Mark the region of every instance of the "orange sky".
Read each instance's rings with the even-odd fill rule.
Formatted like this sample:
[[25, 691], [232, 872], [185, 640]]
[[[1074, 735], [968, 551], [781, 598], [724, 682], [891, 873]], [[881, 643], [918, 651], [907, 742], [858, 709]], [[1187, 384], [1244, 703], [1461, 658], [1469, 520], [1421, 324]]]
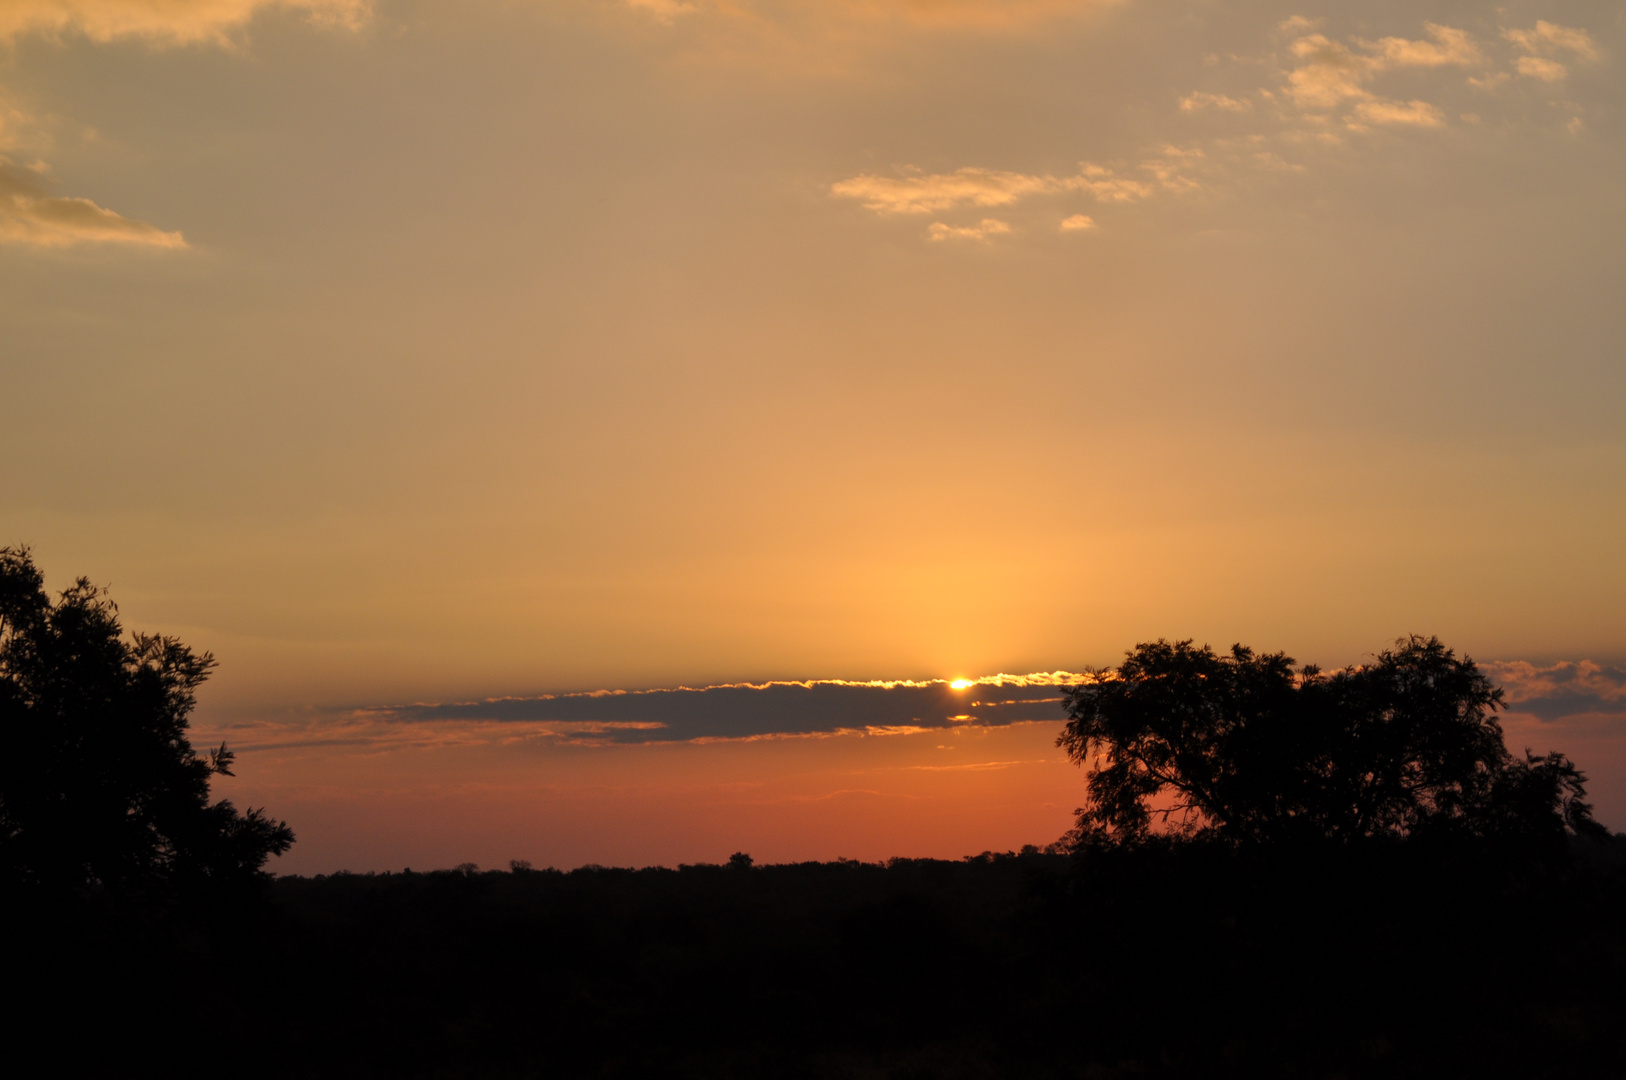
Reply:
[[[1192, 636], [1340, 666], [1408, 632], [1432, 633], [1485, 661], [1626, 660], [1623, 166], [1626, 22], [1597, 0], [1416, 3], [880, 0], [10, 0], [0, 23], [0, 540], [32, 544], [53, 586], [81, 573], [110, 584], [132, 626], [176, 634], [222, 660], [198, 713], [210, 732], [310, 723], [379, 705], [775, 679], [920, 679], [1108, 664], [1139, 639]], [[939, 750], [844, 737], [735, 750], [626, 747], [511, 764], [497, 752], [244, 753], [242, 784], [305, 825], [293, 865], [482, 859], [698, 858], [735, 844], [722, 822], [777, 821], [761, 853], [944, 851], [1053, 839], [1070, 774], [1055, 764], [908, 776], [928, 814], [687, 799], [669, 846], [646, 848], [570, 776], [625, 768], [630, 791], [660, 770], [769, 789], [812, 800], [893, 752], [924, 768]], [[396, 840], [433, 784], [469, 786], [442, 847]], [[373, 833], [337, 794], [350, 766], [399, 796]], [[980, 761], [1025, 760], [1038, 729], [1010, 728]]]

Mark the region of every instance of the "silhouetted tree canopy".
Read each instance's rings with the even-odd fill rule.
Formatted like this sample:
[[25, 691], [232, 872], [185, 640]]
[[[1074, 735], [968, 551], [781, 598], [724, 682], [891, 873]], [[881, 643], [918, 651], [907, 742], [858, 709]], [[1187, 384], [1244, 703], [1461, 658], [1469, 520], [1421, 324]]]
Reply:
[[196, 654], [174, 638], [141, 634], [123, 635], [116, 605], [83, 577], [52, 601], [26, 548], [0, 548], [0, 726], [6, 746], [0, 757], [0, 872], [10, 884], [29, 883], [61, 888], [99, 888], [122, 894], [160, 892], [212, 881], [239, 881], [256, 877], [269, 856], [287, 851], [294, 838], [286, 824], [269, 820], [257, 809], [240, 814], [229, 800], [210, 803], [210, 776], [229, 773], [232, 755], [224, 746], [200, 756], [187, 739], [188, 715], [214, 661], [208, 653]]
[[1187, 641], [1143, 643], [1128, 653], [1122, 665], [1066, 692], [1068, 723], [1058, 741], [1076, 764], [1089, 764], [1087, 805], [1079, 811], [1073, 844], [1138, 842], [1158, 833], [1242, 843], [1367, 840], [1428, 837], [1525, 844], [1561, 843], [1570, 834], [1605, 835], [1584, 798], [1584, 777], [1563, 754], [1511, 756], [1494, 715], [1503, 696], [1468, 657], [1459, 658], [1436, 639], [1411, 636], [1364, 665], [1326, 675], [1311, 665], [1294, 672], [1293, 659], [1281, 653], [1258, 654], [1239, 644], [1226, 656]]

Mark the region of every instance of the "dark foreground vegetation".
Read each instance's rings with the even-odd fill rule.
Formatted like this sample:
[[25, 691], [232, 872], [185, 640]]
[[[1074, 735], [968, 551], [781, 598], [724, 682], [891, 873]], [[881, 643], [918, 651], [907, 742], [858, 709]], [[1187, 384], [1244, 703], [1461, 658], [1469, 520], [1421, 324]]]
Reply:
[[9, 925], [29, 938], [26, 961], [8, 964], [8, 982], [26, 997], [13, 1050], [39, 1039], [64, 1074], [143, 1075], [160, 1071], [278, 1077], [1499, 1077], [1620, 1076], [1626, 1067], [1626, 841], [1582, 840], [1568, 865], [1507, 866], [1409, 847], [1348, 853], [1252, 854], [1216, 847], [1151, 845], [1072, 858], [1035, 852], [968, 859], [667, 869], [421, 873], [278, 879], [255, 906], [191, 911], [133, 927], [103, 913], [35, 912]]
[[673, 869], [407, 873], [272, 879], [262, 867], [295, 839], [283, 822], [210, 798], [209, 781], [233, 763], [226, 746], [200, 755], [186, 737], [195, 690], [214, 662], [168, 637], [125, 636], [111, 600], [83, 580], [52, 600], [26, 550], [0, 548], [0, 913], [7, 998], [0, 1015], [7, 1064], [22, 1075], [304, 1077], [1553, 1077], [1626, 1075], [1626, 840], [1594, 822], [1581, 772], [1562, 754], [1509, 753], [1495, 718], [1501, 692], [1435, 639], [1406, 638], [1365, 664], [1328, 675], [1283, 656], [1157, 641], [1068, 692], [1061, 746], [1087, 770], [1076, 829], [1052, 849], [966, 859], [756, 866], [742, 853], [725, 865]]

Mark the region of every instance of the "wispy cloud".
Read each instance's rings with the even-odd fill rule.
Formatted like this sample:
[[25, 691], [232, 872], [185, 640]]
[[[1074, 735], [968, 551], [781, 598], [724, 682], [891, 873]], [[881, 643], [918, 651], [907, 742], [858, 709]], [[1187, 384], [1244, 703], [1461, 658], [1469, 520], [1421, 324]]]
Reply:
[[1602, 57], [1588, 30], [1561, 26], [1540, 19], [1534, 26], [1528, 29], [1509, 28], [1502, 30], [1502, 36], [1527, 53], [1534, 54], [1568, 53], [1581, 60], [1596, 61]]
[[1432, 23], [1424, 23], [1427, 39], [1417, 40], [1391, 36], [1382, 38], [1374, 43], [1362, 43], [1364, 47], [1374, 54], [1374, 59], [1388, 67], [1422, 67], [1467, 66], [1482, 62], [1484, 58], [1481, 48], [1467, 31]]
[[[142, 40], [159, 47], [200, 44], [231, 45], [232, 33], [245, 27], [262, 11], [279, 10], [295, 12], [318, 22], [355, 28], [370, 14], [372, 0], [0, 0], [0, 45], [28, 35], [62, 38], [77, 36], [99, 44], [128, 39]], [[122, 215], [87, 198], [53, 194], [48, 183], [49, 169], [43, 161], [24, 166], [7, 157], [0, 157], [0, 244], [38, 248], [57, 248], [87, 244], [106, 244], [179, 250], [188, 246], [182, 234]], [[0, 97], [0, 150], [15, 150], [21, 132], [39, 125]]]
[[1539, 21], [1530, 29], [1506, 28], [1501, 35], [1526, 54], [1517, 58], [1516, 69], [1519, 75], [1554, 84], [1566, 79], [1569, 73], [1567, 66], [1552, 57], [1557, 54], [1588, 62], [1595, 62], [1602, 56], [1587, 30], [1562, 26], [1544, 21]]
[[816, 0], [811, 3], [800, 0], [626, 0], [627, 4], [669, 25], [682, 17], [710, 18], [766, 26], [805, 25], [811, 17], [848, 23], [894, 25], [924, 29], [1023, 30], [1070, 15], [1118, 5], [1121, 0], [1003, 0], [997, 4], [981, 0]]
[[927, 231], [931, 239], [939, 241], [954, 239], [984, 240], [993, 235], [1011, 233], [1011, 226], [1003, 221], [991, 218], [984, 218], [978, 224], [969, 226], [951, 226], [941, 222], [934, 222]]
[[80, 35], [100, 43], [126, 38], [142, 38], [157, 44], [221, 43], [264, 10], [293, 11], [319, 22], [352, 27], [359, 25], [371, 12], [372, 0], [5, 0], [0, 3], [0, 41], [30, 34], [58, 36]]
[[955, 683], [946, 680], [877, 682], [821, 680], [554, 695], [447, 704], [398, 706], [367, 711], [373, 718], [395, 722], [441, 721], [450, 719], [543, 722], [557, 726], [558, 736], [609, 742], [691, 741], [850, 733], [880, 735], [973, 725], [996, 726], [1025, 721], [1062, 718], [1057, 687], [1082, 681], [1088, 676], [1061, 672], [1026, 676], [998, 676]]
[[1579, 660], [1540, 665], [1522, 661], [1496, 662], [1484, 665], [1492, 679], [1503, 687], [1509, 711], [1533, 714], [1544, 720], [1590, 713], [1626, 713], [1626, 667], [1587, 660]]
[[[1223, 134], [1163, 148], [1127, 163], [1082, 162], [1075, 173], [1028, 172], [976, 164], [938, 173], [904, 169], [894, 174], [864, 173], [831, 184], [831, 197], [855, 201], [878, 215], [943, 215], [926, 230], [931, 240], [979, 240], [1024, 226], [1019, 208], [1038, 200], [1083, 197], [1103, 206], [1136, 204], [1161, 196], [1210, 190], [1218, 194], [1242, 181], [1242, 173], [1263, 171], [1282, 177], [1309, 171], [1299, 160], [1322, 146], [1345, 146], [1353, 136], [1384, 130], [1424, 132], [1449, 126], [1457, 115], [1479, 123], [1484, 102], [1450, 104], [1451, 96], [1492, 90], [1517, 74], [1549, 81], [1563, 79], [1567, 69], [1554, 56], [1600, 59], [1601, 53], [1587, 31], [1540, 21], [1533, 27], [1479, 37], [1462, 27], [1424, 21], [1417, 36], [1400, 33], [1371, 38], [1338, 35], [1318, 21], [1296, 15], [1276, 25], [1273, 48], [1260, 56], [1235, 58], [1237, 75], [1254, 81], [1251, 90], [1239, 86], [1194, 88], [1176, 99], [1179, 113], [1195, 125], [1224, 125]], [[1061, 233], [1099, 227], [1094, 215], [1062, 213]], [[1007, 210], [1000, 216], [953, 221], [956, 210]], [[1260, 86], [1256, 78], [1262, 68], [1280, 81]]]
[[[1036, 196], [1083, 195], [1105, 204], [1134, 203], [1161, 193], [1186, 193], [1198, 190], [1201, 186], [1189, 173], [1190, 166], [1205, 156], [1200, 150], [1167, 146], [1126, 172], [1085, 161], [1074, 175], [1031, 174], [968, 166], [947, 174], [908, 174], [892, 177], [863, 174], [831, 185], [831, 196], [858, 201], [866, 208], [882, 215], [928, 214], [968, 207], [1009, 207]], [[985, 217], [978, 222], [958, 225], [935, 221], [927, 231], [934, 241], [958, 238], [979, 239], [1012, 230], [1009, 222]], [[1066, 219], [1065, 231], [1095, 227], [1095, 221], [1084, 214], [1075, 214]]]
[[[1372, 125], [1441, 126], [1444, 114], [1435, 106], [1422, 100], [1398, 101], [1376, 94], [1366, 85], [1387, 71], [1403, 68], [1465, 67], [1481, 63], [1485, 56], [1476, 41], [1464, 30], [1427, 22], [1425, 40], [1390, 36], [1374, 42], [1356, 41], [1353, 45], [1337, 41], [1318, 31], [1294, 38], [1288, 50], [1298, 63], [1287, 73], [1287, 97], [1301, 109], [1326, 112], [1351, 104], [1351, 111], [1344, 119], [1353, 126]], [[1281, 28], [1290, 32], [1304, 29], [1303, 21], [1290, 20]]]
[[545, 742], [566, 745], [614, 745], [681, 742], [751, 741], [842, 736], [882, 737], [1063, 719], [1061, 688], [1085, 681], [1092, 676], [1060, 671], [1017, 676], [1002, 674], [973, 679], [860, 681], [820, 680], [732, 684], [633, 691], [614, 690], [463, 702], [380, 706], [292, 720], [238, 725], [206, 733], [244, 749], [291, 749], [312, 745], [353, 746], [378, 750], [423, 749], [472, 743]]
[[[1281, 83], [1244, 92], [1207, 88], [1194, 90], [1179, 99], [1180, 112], [1189, 115], [1220, 112], [1249, 115], [1257, 138], [1307, 146], [1345, 143], [1345, 132], [1368, 132], [1378, 129], [1443, 129], [1457, 112], [1478, 123], [1484, 100], [1467, 109], [1441, 104], [1466, 88], [1490, 94], [1516, 76], [1555, 84], [1569, 75], [1563, 60], [1601, 61], [1603, 55], [1587, 30], [1540, 21], [1530, 28], [1501, 28], [1496, 35], [1481, 40], [1465, 29], [1432, 22], [1422, 23], [1422, 36], [1339, 37], [1324, 26], [1324, 21], [1295, 16], [1276, 25], [1277, 50], [1254, 57], [1237, 57], [1236, 74], [1251, 80], [1258, 69], [1274, 70]], [[1387, 92], [1390, 78], [1410, 72], [1406, 97]]]
[[55, 196], [47, 189], [44, 166], [22, 166], [0, 156], [0, 242], [46, 249], [82, 244], [118, 244], [173, 249], [188, 247], [181, 233], [165, 231], [149, 223], [120, 215], [85, 198]]
[[1246, 99], [1233, 98], [1227, 95], [1200, 91], [1195, 91], [1181, 98], [1179, 104], [1180, 109], [1185, 112], [1192, 112], [1208, 109], [1239, 113], [1251, 111], [1253, 103]]
[[702, 9], [699, 5], [681, 0], [627, 0], [628, 6], [646, 12], [658, 21], [670, 25], [681, 16], [694, 14]]
[[[672, 743], [714, 744], [841, 737], [882, 738], [1065, 721], [1063, 690], [1095, 676], [1058, 670], [1021, 676], [1004, 674], [962, 680], [778, 681], [642, 690], [609, 690], [459, 702], [379, 706], [303, 716], [285, 721], [260, 721], [199, 730], [199, 738], [227, 739], [243, 751], [295, 751], [311, 747], [350, 748], [364, 752], [422, 751], [477, 745], [625, 746]], [[1506, 694], [1507, 711], [1550, 721], [1572, 716], [1617, 716], [1626, 724], [1626, 667], [1584, 660], [1539, 664], [1515, 660], [1481, 665]], [[995, 762], [918, 767], [925, 769], [992, 769], [1021, 763]]]
[[1030, 195], [1064, 191], [1069, 181], [1046, 175], [1034, 175], [967, 166], [949, 174], [915, 175], [887, 177], [864, 174], [833, 184], [830, 192], [836, 197], [857, 200], [868, 209], [884, 214], [924, 214], [967, 205], [982, 207], [1008, 206]]
[[1397, 126], [1438, 127], [1444, 125], [1444, 115], [1439, 108], [1425, 101], [1417, 100], [1406, 102], [1387, 100], [1371, 100], [1358, 103], [1353, 109], [1352, 120], [1371, 124]]

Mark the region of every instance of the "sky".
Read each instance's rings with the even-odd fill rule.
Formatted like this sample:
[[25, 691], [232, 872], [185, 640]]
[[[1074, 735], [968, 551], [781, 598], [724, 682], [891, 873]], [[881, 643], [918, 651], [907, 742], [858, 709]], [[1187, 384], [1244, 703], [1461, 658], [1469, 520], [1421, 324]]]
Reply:
[[[175, 634], [221, 661], [194, 723], [243, 751], [225, 793], [287, 817], [302, 839], [278, 868], [301, 872], [504, 861], [579, 864], [963, 854], [1055, 840], [1082, 796], [1082, 777], [1055, 749], [1056, 701], [951, 723], [952, 690], [947, 679], [1083, 671], [1157, 636], [1276, 649], [1329, 667], [1359, 662], [1406, 632], [1433, 634], [1488, 665], [1510, 689], [1509, 745], [1566, 750], [1590, 773], [1603, 820], [1626, 828], [1626, 304], [1625, 5], [1620, 0], [1386, 3], [1177, 0], [0, 0], [0, 543], [28, 543], [55, 587], [81, 574], [110, 586], [130, 626]], [[568, 717], [542, 696], [716, 686], [699, 697], [611, 695], [644, 710]], [[815, 681], [831, 690], [810, 707], [786, 690], [737, 687]], [[899, 679], [938, 688], [899, 706]]]

